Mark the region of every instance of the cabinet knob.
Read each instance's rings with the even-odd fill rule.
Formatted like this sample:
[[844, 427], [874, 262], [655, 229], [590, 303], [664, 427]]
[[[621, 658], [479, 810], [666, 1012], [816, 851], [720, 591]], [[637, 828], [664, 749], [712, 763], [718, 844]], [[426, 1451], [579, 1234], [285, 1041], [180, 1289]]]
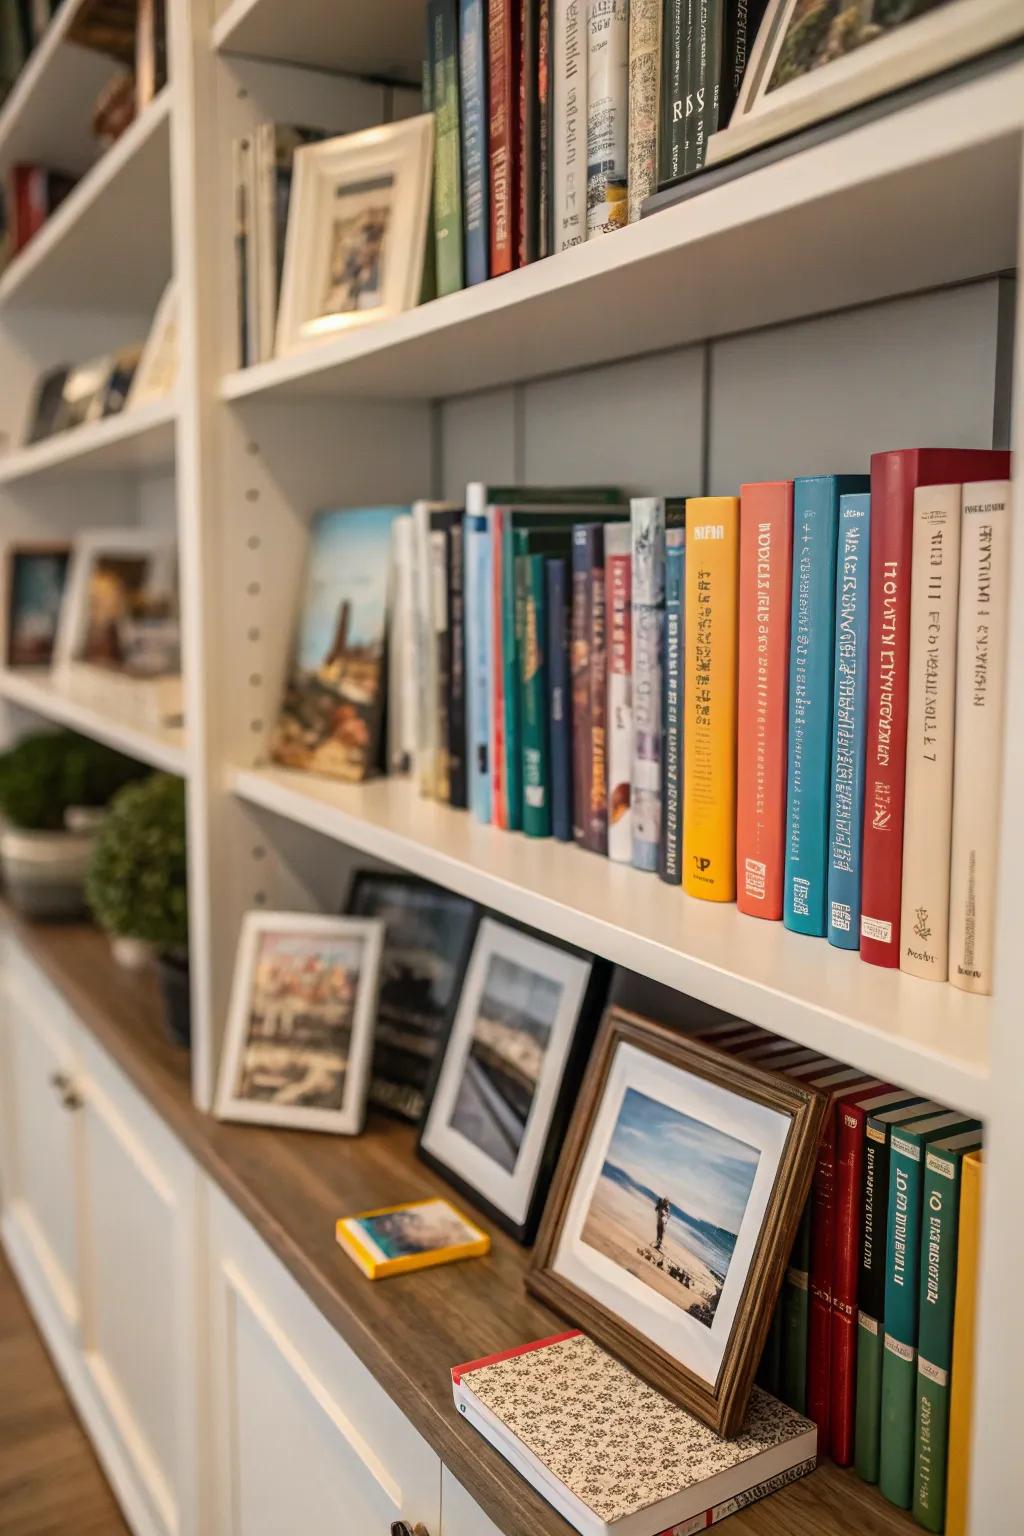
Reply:
[[63, 1095], [70, 1089], [71, 1084], [70, 1079], [67, 1074], [59, 1071], [51, 1074], [49, 1078], [50, 1085], [59, 1093]]
[[76, 1111], [83, 1107], [84, 1101], [78, 1092], [69, 1086], [61, 1095], [61, 1102], [63, 1107], [69, 1111]]

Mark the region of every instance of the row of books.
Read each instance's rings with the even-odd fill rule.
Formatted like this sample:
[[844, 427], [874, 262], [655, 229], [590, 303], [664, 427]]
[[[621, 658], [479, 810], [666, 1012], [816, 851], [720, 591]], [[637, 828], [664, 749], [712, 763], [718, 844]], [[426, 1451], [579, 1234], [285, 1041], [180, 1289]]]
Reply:
[[[396, 627], [393, 633], [392, 770], [415, 760], [421, 790], [505, 828], [568, 841], [652, 872], [699, 898], [738, 902], [741, 911], [860, 952], [864, 959], [979, 992], [990, 992], [998, 798], [1001, 755], [1009, 526], [1009, 455], [990, 451], [910, 450], [874, 455], [869, 476], [821, 476], [743, 486], [741, 497], [624, 498], [617, 488], [468, 487], [465, 507], [421, 502], [396, 549]], [[417, 705], [400, 716], [402, 679], [418, 675]]]
[[818, 1452], [856, 1470], [929, 1531], [963, 1532], [970, 1425], [982, 1129], [979, 1121], [746, 1024], [731, 1021], [698, 1032], [708, 1043], [818, 1088], [829, 1101], [809, 1198], [759, 1372], [759, 1384], [818, 1425]]

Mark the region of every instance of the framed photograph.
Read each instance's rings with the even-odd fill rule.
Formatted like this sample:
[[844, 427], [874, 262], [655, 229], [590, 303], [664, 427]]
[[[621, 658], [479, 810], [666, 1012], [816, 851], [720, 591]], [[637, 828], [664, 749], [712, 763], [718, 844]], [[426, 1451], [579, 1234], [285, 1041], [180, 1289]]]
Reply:
[[75, 366], [67, 374], [63, 389], [64, 410], [63, 423], [64, 428], [71, 428], [100, 420], [104, 415], [108, 384], [114, 365], [114, 357], [107, 355]]
[[435, 1061], [447, 1035], [477, 922], [477, 908], [471, 901], [413, 876], [363, 871], [356, 874], [345, 910], [354, 916], [380, 919], [385, 928], [370, 1091], [370, 1103], [417, 1123], [422, 1116]]
[[65, 364], [49, 370], [38, 378], [26, 442], [30, 445], [43, 440], [62, 430], [67, 425], [64, 398], [64, 387], [70, 370]]
[[128, 389], [125, 409], [134, 409], [167, 397], [173, 390], [176, 382], [178, 365], [178, 308], [176, 284], [172, 279], [167, 285], [158, 304], [139, 360]]
[[216, 1108], [220, 1118], [356, 1135], [364, 1125], [383, 928], [377, 921], [293, 913], [249, 912], [244, 919], [237, 955]]
[[584, 1330], [662, 1392], [726, 1437], [739, 1430], [813, 1172], [824, 1100], [816, 1091], [743, 1062], [658, 1024], [612, 1008], [606, 1015], [576, 1109], [527, 1280], [528, 1289]]
[[3, 597], [5, 608], [3, 630], [6, 640], [4, 662], [7, 667], [46, 667], [52, 663], [71, 552], [71, 544], [55, 542], [8, 546], [5, 557], [6, 570]]
[[479, 923], [452, 1027], [437, 1065], [420, 1134], [419, 1155], [522, 1243], [531, 1241], [607, 990], [609, 967], [589, 954], [557, 944], [519, 926], [488, 916]]
[[117, 671], [127, 668], [126, 637], [134, 620], [152, 612], [154, 605], [169, 605], [176, 611], [176, 551], [172, 540], [149, 530], [120, 528], [86, 533], [75, 540], [54, 655], [55, 665], [65, 668], [80, 662]]
[[940, 72], [1024, 34], [1024, 7], [1016, 0], [857, 0], [769, 0], [729, 125], [708, 140], [709, 166]]
[[344, 330], [408, 310], [419, 301], [432, 182], [434, 115], [422, 115], [299, 148], [295, 155], [276, 342], [277, 356], [285, 356], [336, 335]]

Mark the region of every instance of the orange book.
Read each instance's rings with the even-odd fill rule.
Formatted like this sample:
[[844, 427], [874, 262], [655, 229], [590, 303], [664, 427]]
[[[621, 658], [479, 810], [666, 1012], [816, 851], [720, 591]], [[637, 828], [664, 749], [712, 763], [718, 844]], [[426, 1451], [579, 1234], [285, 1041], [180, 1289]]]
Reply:
[[974, 1377], [974, 1350], [977, 1309], [978, 1260], [983, 1153], [979, 1150], [966, 1155], [962, 1165], [952, 1357], [946, 1503], [946, 1536], [967, 1536]]
[[793, 527], [793, 481], [746, 484], [741, 488], [739, 577], [736, 862], [737, 904], [742, 913], [779, 921], [783, 910], [784, 843], [787, 782], [787, 749], [791, 571]]
[[735, 900], [737, 668], [737, 616], [739, 553], [739, 499], [734, 497], [688, 498], [685, 616], [683, 883], [685, 893], [711, 901]]

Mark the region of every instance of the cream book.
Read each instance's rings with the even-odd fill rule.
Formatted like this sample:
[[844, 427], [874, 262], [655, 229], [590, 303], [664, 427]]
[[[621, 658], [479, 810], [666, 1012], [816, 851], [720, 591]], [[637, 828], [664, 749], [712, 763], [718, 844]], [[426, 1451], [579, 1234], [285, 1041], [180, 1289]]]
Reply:
[[957, 622], [960, 561], [962, 485], [918, 486], [914, 497], [904, 832], [901, 914], [901, 969], [915, 976], [946, 982], [948, 972], [949, 875], [952, 820], [954, 729], [957, 653]]
[[949, 981], [961, 989], [982, 994], [991, 994], [998, 842], [998, 818], [1001, 795], [1006, 657], [1009, 615], [1010, 481], [991, 481], [964, 485], [962, 500], [952, 842], [949, 923]]
[[728, 1441], [653, 1389], [579, 1331], [571, 1331], [452, 1369], [453, 1391], [457, 1409], [582, 1536], [685, 1536], [705, 1529], [815, 1469], [818, 1432], [813, 1423], [755, 1387], [743, 1431]]

